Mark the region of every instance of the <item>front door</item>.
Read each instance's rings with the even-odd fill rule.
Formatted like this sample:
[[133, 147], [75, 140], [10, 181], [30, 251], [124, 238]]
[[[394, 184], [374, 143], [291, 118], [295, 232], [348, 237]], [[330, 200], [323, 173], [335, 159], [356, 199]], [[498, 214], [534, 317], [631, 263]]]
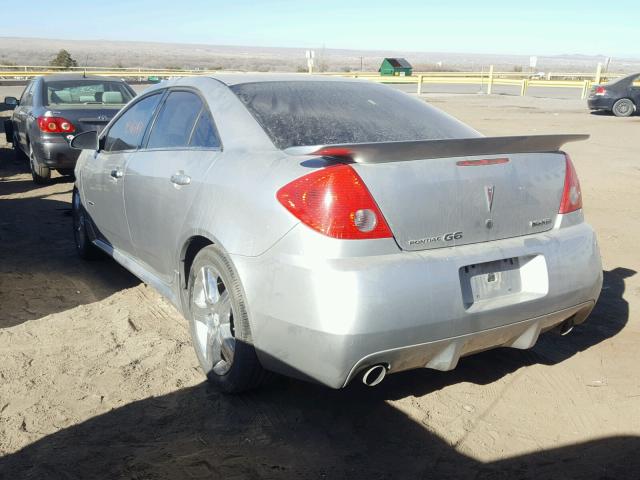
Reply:
[[172, 283], [177, 274], [179, 241], [185, 220], [192, 206], [207, 171], [220, 155], [220, 145], [213, 121], [204, 101], [193, 91], [174, 90], [167, 95], [148, 136], [146, 147], [133, 154], [127, 165], [125, 176], [125, 205], [134, 249], [137, 257], [167, 285]]
[[101, 140], [101, 148], [87, 163], [82, 172], [82, 181], [85, 206], [104, 239], [116, 249], [129, 254], [133, 254], [124, 204], [124, 174], [128, 160], [141, 143], [148, 125], [163, 94], [159, 92], [143, 98], [130, 106], [113, 124]]
[[31, 81], [27, 86], [23, 92], [18, 105], [14, 111], [13, 116], [13, 122], [14, 134], [19, 143], [21, 148], [24, 152], [28, 153], [27, 144], [27, 135], [28, 119], [32, 108], [33, 92], [35, 81]]

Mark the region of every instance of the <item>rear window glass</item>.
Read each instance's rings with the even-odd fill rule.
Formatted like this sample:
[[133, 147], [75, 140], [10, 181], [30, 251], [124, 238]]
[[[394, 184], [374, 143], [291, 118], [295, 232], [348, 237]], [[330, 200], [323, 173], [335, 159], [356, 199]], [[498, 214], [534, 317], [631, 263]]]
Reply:
[[294, 146], [333, 144], [423, 140], [476, 137], [478, 132], [420, 100], [388, 86], [362, 82], [286, 81], [282, 82], [260, 82], [235, 85], [230, 87], [245, 105], [278, 148], [283, 149]]
[[44, 99], [44, 105], [87, 104], [107, 104], [121, 105], [126, 103], [133, 98], [131, 93], [122, 82], [95, 80], [65, 80], [63, 81], [53, 81], [45, 83]]

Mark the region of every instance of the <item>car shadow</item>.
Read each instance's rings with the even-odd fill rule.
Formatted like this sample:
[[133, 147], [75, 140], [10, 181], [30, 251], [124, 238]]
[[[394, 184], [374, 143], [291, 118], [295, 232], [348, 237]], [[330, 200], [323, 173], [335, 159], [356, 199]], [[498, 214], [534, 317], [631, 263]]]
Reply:
[[50, 186], [39, 187], [21, 175], [28, 172], [27, 166], [13, 158], [7, 159], [9, 149], [0, 149], [0, 329], [103, 299], [118, 291], [138, 284], [139, 280], [110, 259], [93, 262], [82, 261], [76, 254], [73, 237], [70, 203], [70, 193], [73, 186], [68, 177], [56, 177]]
[[591, 115], [598, 116], [603, 116], [614, 117], [613, 113], [611, 111], [605, 110], [591, 110], [590, 113]]
[[[356, 478], [375, 479], [379, 478], [568, 479], [601, 479], [632, 478], [640, 469], [640, 437], [631, 435], [598, 439], [485, 463], [462, 453], [460, 449], [429, 431], [430, 420], [436, 422], [437, 411], [417, 412], [423, 418], [420, 422], [397, 409], [388, 401], [413, 396], [422, 396], [460, 382], [487, 385], [520, 368], [536, 363], [552, 364], [558, 363], [615, 335], [628, 323], [629, 308], [624, 296], [626, 279], [637, 273], [624, 267], [605, 272], [602, 295], [590, 319], [567, 336], [543, 335], [535, 348], [529, 351], [498, 349], [464, 359], [452, 373], [423, 370], [394, 374], [373, 390], [356, 381], [340, 392], [304, 382], [280, 378], [258, 391], [236, 396], [219, 394], [204, 383], [168, 394], [135, 402], [49, 435], [0, 460], [0, 479], [4, 471], [11, 478], [128, 478], [137, 479], [228, 478]], [[29, 434], [29, 427], [23, 422], [24, 431]]]
[[[429, 420], [419, 422], [362, 388], [334, 391], [301, 382], [292, 382], [241, 396], [223, 396], [204, 384], [132, 403], [47, 436], [0, 460], [0, 477], [31, 479], [108, 479], [117, 478], [140, 479], [244, 478], [349, 479], [426, 478], [521, 479], [601, 479], [632, 478], [640, 466], [640, 436], [630, 436], [604, 438], [485, 463], [462, 452], [429, 430]], [[438, 412], [430, 412], [433, 421]]]

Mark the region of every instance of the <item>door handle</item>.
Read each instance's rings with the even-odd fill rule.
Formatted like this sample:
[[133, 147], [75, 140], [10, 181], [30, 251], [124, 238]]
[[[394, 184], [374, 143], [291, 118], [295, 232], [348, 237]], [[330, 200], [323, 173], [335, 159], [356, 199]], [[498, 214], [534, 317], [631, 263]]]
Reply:
[[189, 185], [191, 181], [191, 177], [185, 174], [184, 173], [183, 171], [179, 171], [174, 174], [170, 177], [170, 181], [174, 184], [180, 186]]
[[114, 179], [118, 179], [123, 177], [124, 173], [122, 170], [118, 169], [115, 169], [111, 171], [110, 176], [114, 178]]

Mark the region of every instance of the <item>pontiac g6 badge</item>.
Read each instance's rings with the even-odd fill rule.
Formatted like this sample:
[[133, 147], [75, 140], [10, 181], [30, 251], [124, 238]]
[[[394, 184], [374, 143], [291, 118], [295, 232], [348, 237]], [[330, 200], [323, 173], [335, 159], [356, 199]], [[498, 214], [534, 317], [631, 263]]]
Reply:
[[455, 232], [451, 232], [436, 236], [432, 237], [428, 237], [419, 239], [411, 240], [408, 241], [409, 245], [414, 246], [419, 245], [423, 245], [438, 242], [450, 242], [454, 240], [459, 240], [463, 238], [463, 232], [459, 231]]
[[490, 214], [492, 210], [495, 188], [495, 186], [491, 185], [489, 186], [485, 186], [485, 190], [486, 202], [487, 210]]

